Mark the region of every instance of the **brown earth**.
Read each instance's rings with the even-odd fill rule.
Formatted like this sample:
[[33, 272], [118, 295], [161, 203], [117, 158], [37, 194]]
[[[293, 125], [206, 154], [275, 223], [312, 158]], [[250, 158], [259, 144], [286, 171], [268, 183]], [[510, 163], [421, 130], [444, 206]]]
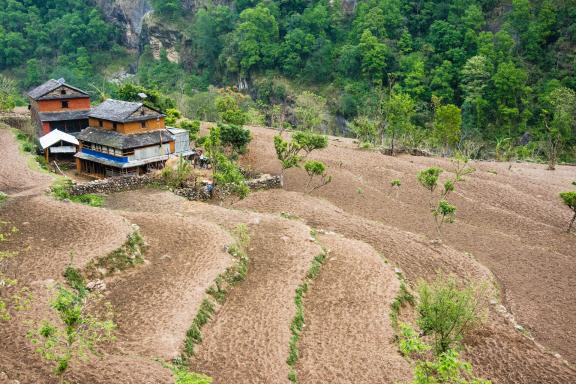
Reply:
[[[475, 173], [466, 177], [466, 181], [459, 184], [453, 200], [458, 209], [458, 222], [445, 228], [444, 245], [469, 254], [493, 272], [501, 286], [503, 301], [520, 322], [541, 344], [561, 354], [572, 363], [576, 363], [576, 300], [572, 293], [576, 287], [576, 236], [564, 233], [571, 214], [558, 197], [558, 192], [575, 189], [571, 184], [576, 178], [576, 167], [560, 166], [555, 172], [547, 171], [545, 164], [512, 164], [511, 170], [508, 163], [474, 162]], [[446, 159], [405, 156], [394, 157], [384, 156], [378, 152], [358, 150], [351, 139], [331, 138], [329, 148], [313, 154], [312, 158], [327, 162], [333, 177], [333, 183], [313, 193], [341, 210], [324, 221], [327, 228], [340, 228], [347, 237], [352, 237], [347, 231], [349, 216], [354, 216], [357, 221], [378, 223], [431, 238], [435, 237], [433, 222], [427, 211], [427, 192], [416, 183], [416, 172], [431, 166], [439, 166], [450, 171], [454, 165]], [[274, 159], [273, 130], [252, 128], [254, 139], [251, 145], [250, 167], [258, 171], [278, 173], [280, 166]], [[269, 212], [306, 210], [307, 220], [311, 225], [322, 220], [319, 214], [309, 215], [310, 207], [301, 210], [302, 199], [292, 200], [279, 208], [276, 195], [271, 199], [254, 194], [250, 199], [258, 200], [253, 204], [242, 202], [242, 206]], [[287, 171], [286, 185], [289, 190], [303, 191], [305, 180], [302, 170]], [[398, 197], [391, 189], [390, 181], [399, 178], [403, 183]], [[415, 269], [410, 260], [410, 267], [402, 266], [408, 276]], [[426, 261], [415, 266], [433, 269]], [[410, 247], [409, 243], [402, 243], [399, 248]], [[271, 209], [260, 208], [266, 203]]]
[[[229, 233], [237, 224], [247, 224], [251, 237], [249, 249], [250, 264], [246, 280], [234, 287], [213, 320], [203, 328], [203, 342], [190, 362], [190, 369], [213, 376], [215, 383], [288, 383], [287, 357], [296, 288], [320, 248], [310, 235], [311, 227], [320, 230], [319, 242], [331, 252], [317, 279], [311, 284], [304, 301], [306, 323], [299, 342], [300, 358], [296, 367], [300, 383], [392, 383], [410, 381], [411, 367], [397, 352], [389, 319], [390, 304], [399, 290], [394, 268], [400, 268], [410, 284], [449, 272], [469, 281], [498, 281], [503, 303], [543, 347], [516, 331], [514, 325], [493, 310], [486, 326], [467, 338], [465, 357], [474, 364], [476, 373], [499, 383], [576, 383], [576, 370], [552, 353], [558, 352], [574, 364], [575, 356], [576, 302], [571, 294], [575, 286], [576, 237], [562, 233], [570, 214], [557, 199], [558, 191], [570, 190], [576, 168], [564, 167], [549, 173], [540, 165], [487, 163], [472, 164], [479, 170], [459, 185], [453, 200], [458, 209], [458, 223], [446, 227], [443, 242], [430, 241], [436, 237], [426, 206], [427, 196], [414, 181], [416, 172], [434, 164], [450, 169], [448, 160], [405, 156], [387, 157], [377, 152], [357, 150], [350, 139], [331, 138], [330, 147], [312, 156], [327, 162], [335, 181], [310, 196], [301, 193], [305, 183], [302, 170], [289, 170], [286, 179], [287, 190], [257, 192], [229, 207], [190, 202], [165, 191], [149, 189], [108, 195], [105, 208], [90, 208], [71, 203], [58, 202], [43, 193], [52, 181], [48, 174], [30, 171], [10, 132], [0, 129], [0, 191], [9, 192], [9, 200], [0, 206], [0, 220], [9, 221], [21, 230], [8, 241], [0, 244], [0, 250], [20, 250], [20, 254], [2, 268], [34, 291], [34, 306], [0, 327], [0, 371], [23, 383], [52, 383], [49, 368], [33, 351], [25, 337], [26, 320], [38, 321], [51, 315], [48, 306], [53, 282], [59, 280], [73, 250], [74, 264], [80, 267], [120, 246], [137, 223], [149, 247], [142, 265], [106, 278], [105, 298], [113, 304], [119, 329], [115, 344], [104, 347], [102, 358], [73, 366], [72, 380], [79, 383], [174, 383], [171, 372], [157, 361], [177, 356], [206, 288], [232, 261], [225, 249], [233, 240]], [[255, 170], [276, 173], [280, 170], [271, 144], [274, 131], [254, 127], [254, 140], [245, 162]], [[388, 185], [396, 177], [403, 181], [398, 198]], [[293, 219], [279, 217], [281, 212], [293, 214]]]

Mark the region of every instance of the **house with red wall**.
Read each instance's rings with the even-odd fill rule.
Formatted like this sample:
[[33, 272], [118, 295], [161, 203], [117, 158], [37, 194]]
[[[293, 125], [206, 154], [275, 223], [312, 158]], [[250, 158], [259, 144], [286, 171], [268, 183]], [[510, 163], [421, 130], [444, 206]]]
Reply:
[[70, 134], [76, 134], [88, 126], [88, 115], [91, 107], [90, 100], [88, 93], [80, 89], [67, 84], [64, 79], [56, 80], [52, 79], [30, 91], [28, 94], [33, 125], [35, 124], [38, 137], [44, 136], [54, 130], [58, 130]]

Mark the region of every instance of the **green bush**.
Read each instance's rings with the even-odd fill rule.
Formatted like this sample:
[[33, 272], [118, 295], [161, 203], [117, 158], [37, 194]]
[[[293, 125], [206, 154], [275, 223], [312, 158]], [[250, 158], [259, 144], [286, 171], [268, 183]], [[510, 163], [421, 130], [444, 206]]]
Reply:
[[486, 291], [483, 286], [467, 285], [463, 288], [459, 288], [457, 282], [453, 277], [445, 279], [440, 277], [432, 283], [422, 282], [419, 286], [419, 302], [417, 308], [419, 315], [417, 323], [421, 330], [427, 335], [433, 336], [434, 348], [437, 354], [445, 352], [452, 348], [463, 339], [466, 333], [482, 324], [485, 312], [486, 296]]
[[399, 326], [400, 333], [399, 340], [399, 347], [400, 351], [404, 356], [408, 357], [416, 353], [421, 353], [430, 350], [430, 347], [422, 341], [417, 332], [408, 324], [404, 323], [400, 323]]
[[474, 377], [471, 364], [465, 361], [459, 360], [459, 354], [453, 350], [447, 350], [439, 355], [437, 359], [433, 361], [418, 361], [415, 368], [413, 384], [489, 384], [490, 381]]
[[575, 221], [576, 221], [576, 191], [571, 191], [573, 192], [564, 192], [560, 193], [560, 196], [566, 206], [568, 206], [573, 212], [574, 210], [574, 214], [570, 222], [568, 227], [567, 232], [570, 233]]

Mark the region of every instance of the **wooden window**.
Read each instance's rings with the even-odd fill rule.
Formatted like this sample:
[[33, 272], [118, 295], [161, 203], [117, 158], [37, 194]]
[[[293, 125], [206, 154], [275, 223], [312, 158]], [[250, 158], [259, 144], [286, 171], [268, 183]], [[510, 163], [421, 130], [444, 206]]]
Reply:
[[63, 89], [60, 91], [61, 95], [66, 95], [66, 91], [67, 90]]
[[62, 101], [62, 108], [65, 109], [69, 108], [69, 102], [67, 101]]
[[103, 127], [103, 121], [102, 120], [98, 120], [99, 122], [99, 127]]
[[117, 129], [117, 123], [114, 122], [113, 125], [113, 130], [116, 131]]
[[144, 120], [142, 123], [141, 121], [141, 126], [142, 128], [146, 128], [146, 123]]

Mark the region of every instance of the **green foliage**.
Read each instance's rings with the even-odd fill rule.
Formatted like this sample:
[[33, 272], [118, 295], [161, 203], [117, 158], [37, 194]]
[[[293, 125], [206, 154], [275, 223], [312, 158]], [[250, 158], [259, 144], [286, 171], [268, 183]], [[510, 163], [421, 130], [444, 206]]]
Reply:
[[378, 134], [376, 122], [372, 120], [365, 116], [360, 116], [353, 120], [351, 128], [358, 140], [362, 143], [375, 143]]
[[[87, 360], [91, 355], [96, 353], [96, 349], [100, 344], [114, 340], [114, 333], [116, 326], [112, 319], [113, 315], [108, 305], [108, 312], [101, 318], [88, 314], [87, 309], [90, 303], [94, 301], [92, 296], [84, 289], [69, 289], [63, 286], [58, 286], [56, 295], [52, 301], [51, 306], [58, 318], [58, 323], [45, 320], [37, 327], [29, 331], [27, 336], [43, 359], [52, 364], [54, 374], [60, 378], [60, 382], [63, 382], [71, 362], [78, 360]], [[78, 283], [77, 277], [74, 272], [67, 270], [67, 274], [73, 283]]]
[[185, 183], [189, 180], [193, 173], [193, 168], [189, 161], [180, 156], [176, 162], [172, 161], [167, 161], [164, 167], [160, 173], [163, 183], [171, 188], [179, 188], [185, 185]]
[[188, 132], [190, 140], [195, 140], [200, 130], [201, 124], [199, 120], [195, 120], [183, 119], [179, 122], [178, 126], [179, 128], [184, 129]]
[[8, 199], [8, 195], [5, 193], [1, 191], [0, 192], [0, 204], [1, 204], [7, 200]]
[[454, 146], [460, 140], [461, 124], [461, 109], [452, 104], [443, 106], [439, 106], [435, 109], [434, 126], [434, 136], [443, 147], [445, 151]]
[[85, 268], [85, 275], [91, 278], [102, 277], [113, 273], [131, 268], [144, 262], [144, 254], [147, 248], [145, 241], [139, 232], [135, 231], [128, 236], [124, 244], [119, 248], [105, 256], [91, 261]]
[[417, 332], [408, 324], [404, 323], [400, 323], [399, 326], [400, 335], [399, 336], [399, 347], [400, 351], [404, 356], [408, 357], [414, 354], [421, 353], [429, 350], [431, 348], [422, 341]]
[[433, 338], [435, 352], [439, 355], [457, 346], [467, 332], [482, 324], [486, 309], [486, 287], [469, 284], [459, 289], [458, 282], [453, 278], [438, 278], [431, 284], [422, 281], [419, 287], [419, 302], [417, 308], [419, 315], [417, 322], [422, 331]]
[[216, 98], [216, 108], [220, 116], [221, 121], [227, 124], [237, 126], [241, 126], [245, 124], [247, 120], [247, 116], [241, 109], [238, 100], [234, 96], [230, 95], [224, 95]]
[[165, 110], [166, 118], [165, 116], [165, 121], [166, 125], [171, 126], [175, 126], [177, 122], [182, 116], [181, 112], [178, 109], [172, 108]]
[[[328, 184], [332, 181], [332, 177], [328, 175], [326, 171], [326, 167], [324, 163], [317, 161], [310, 160], [304, 163], [304, 168], [309, 178], [306, 185], [307, 191], [309, 193], [324, 186]], [[314, 185], [312, 185], [313, 178], [318, 178], [319, 182]]]
[[252, 139], [251, 135], [250, 130], [246, 129], [241, 126], [232, 124], [219, 124], [221, 142], [224, 147], [228, 149], [231, 154], [241, 154], [245, 153], [248, 145]]
[[[136, 102], [142, 102], [146, 105], [156, 110], [165, 111], [175, 108], [176, 104], [174, 100], [164, 95], [159, 90], [147, 88], [146, 87], [131, 83], [124, 83], [117, 88], [113, 93], [113, 97], [120, 100]], [[139, 94], [144, 93], [147, 96], [143, 101]]]
[[305, 91], [296, 98], [295, 114], [298, 121], [298, 129], [305, 130], [318, 130], [326, 120], [326, 99], [311, 92]]
[[289, 372], [288, 378], [293, 384], [298, 382], [295, 366], [299, 358], [298, 344], [300, 336], [305, 324], [304, 309], [304, 297], [310, 285], [320, 272], [321, 266], [326, 262], [326, 253], [323, 251], [322, 253], [314, 257], [307, 273], [301, 284], [296, 288], [295, 297], [296, 312], [293, 318], [290, 326], [291, 336], [289, 344], [289, 354], [287, 359], [287, 363], [291, 369]]
[[565, 205], [569, 207], [574, 213], [567, 230], [569, 234], [576, 220], [576, 191], [571, 191], [573, 192], [564, 192], [560, 193], [560, 196]]
[[52, 186], [51, 189], [53, 197], [59, 200], [68, 200], [77, 203], [87, 205], [93, 207], [102, 207], [104, 203], [104, 197], [99, 195], [91, 194], [71, 195], [70, 191], [72, 186], [72, 181], [67, 178], [57, 180]]
[[435, 191], [438, 185], [439, 176], [444, 171], [441, 169], [436, 167], [432, 167], [418, 173], [417, 178], [418, 182], [425, 188], [431, 192]]
[[209, 377], [204, 375], [188, 371], [187, 369], [182, 367], [172, 369], [175, 379], [175, 384], [212, 384], [213, 380]]
[[415, 368], [413, 384], [450, 384], [454, 383], [463, 384], [490, 384], [490, 381], [478, 378], [473, 375], [471, 363], [460, 360], [458, 352], [451, 350], [447, 350], [439, 355], [435, 361], [418, 361]]
[[383, 103], [382, 109], [383, 113], [383, 118], [386, 124], [388, 135], [391, 141], [391, 150], [393, 155], [395, 152], [395, 141], [397, 136], [410, 131], [413, 127], [412, 119], [415, 113], [415, 105], [413, 99], [408, 94], [400, 93], [394, 93], [387, 99]]
[[11, 111], [15, 107], [16, 95], [16, 82], [13, 80], [5, 76], [0, 74], [0, 112]]
[[401, 185], [401, 181], [399, 179], [395, 179], [391, 181], [391, 186], [394, 187], [399, 188]]

